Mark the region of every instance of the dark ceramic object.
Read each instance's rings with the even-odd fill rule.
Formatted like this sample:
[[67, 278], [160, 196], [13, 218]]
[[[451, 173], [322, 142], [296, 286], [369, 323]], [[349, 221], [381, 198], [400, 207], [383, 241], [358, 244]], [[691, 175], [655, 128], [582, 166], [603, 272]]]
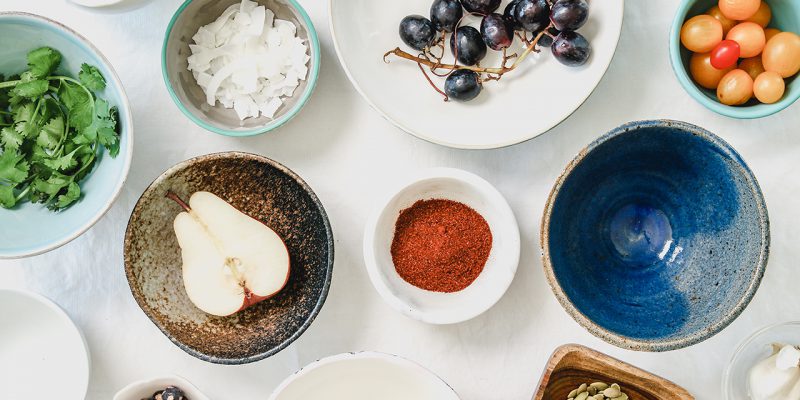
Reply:
[[[125, 269], [131, 290], [138, 304], [158, 328], [179, 347], [197, 358], [218, 364], [242, 364], [257, 361], [275, 354], [297, 339], [310, 325], [322, 307], [330, 286], [334, 258], [333, 237], [330, 225], [322, 205], [311, 189], [295, 174], [287, 168], [269, 159], [252, 154], [231, 152], [205, 155], [182, 162], [171, 168], [154, 181], [139, 200], [131, 216], [125, 238]], [[210, 191], [221, 197], [246, 214], [267, 224], [283, 238], [290, 252], [291, 268], [289, 282], [279, 294], [230, 317], [215, 317], [204, 313], [191, 303], [185, 291], [182, 279], [180, 250], [173, 229], [173, 219], [182, 210], [173, 201], [164, 197], [169, 189], [185, 199], [198, 190]]]
[[677, 121], [643, 121], [623, 125], [598, 139], [580, 153], [557, 181], [546, 206], [542, 227], [542, 247], [546, 276], [559, 301], [572, 317], [593, 334], [619, 347], [647, 351], [665, 351], [686, 347], [709, 338], [730, 324], [746, 308], [756, 291], [766, 268], [769, 245], [769, 223], [765, 203], [756, 179], [739, 155], [722, 139], [696, 126]]

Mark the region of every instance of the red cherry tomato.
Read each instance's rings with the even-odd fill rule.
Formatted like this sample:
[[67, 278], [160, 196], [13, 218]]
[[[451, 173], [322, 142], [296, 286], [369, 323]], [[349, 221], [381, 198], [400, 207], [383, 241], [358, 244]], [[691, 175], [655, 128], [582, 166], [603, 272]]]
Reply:
[[732, 40], [723, 40], [712, 50], [710, 62], [713, 67], [721, 70], [729, 68], [737, 64], [741, 52], [740, 45], [736, 42]]

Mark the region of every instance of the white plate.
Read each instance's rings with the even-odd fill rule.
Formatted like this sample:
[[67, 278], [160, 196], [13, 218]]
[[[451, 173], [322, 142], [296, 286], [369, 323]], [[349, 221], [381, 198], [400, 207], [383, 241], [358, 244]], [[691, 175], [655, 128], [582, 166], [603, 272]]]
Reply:
[[[450, 324], [462, 322], [478, 316], [492, 307], [506, 292], [513, 280], [518, 267], [520, 252], [520, 237], [518, 225], [513, 212], [502, 194], [487, 181], [474, 174], [461, 170], [449, 168], [434, 168], [410, 177], [399, 185], [397, 191], [390, 193], [366, 222], [364, 238], [364, 256], [366, 266], [371, 282], [381, 296], [391, 307], [409, 317], [431, 324]], [[446, 199], [464, 203], [482, 215], [489, 225], [493, 236], [491, 253], [482, 272], [472, 284], [463, 290], [453, 293], [440, 293], [423, 290], [408, 283], [396, 272], [390, 251], [397, 219], [401, 211], [412, 206], [417, 200]]]
[[310, 364], [285, 380], [270, 397], [271, 400], [460, 400], [454, 390], [433, 373], [413, 362], [397, 356], [373, 352], [345, 353], [323, 359]]
[[140, 400], [144, 398], [148, 398], [154, 393], [164, 389], [169, 386], [174, 386], [182, 390], [189, 400], [209, 400], [209, 398], [202, 393], [192, 384], [183, 378], [173, 375], [134, 382], [119, 391], [113, 398], [113, 400]]
[[[338, 56], [350, 80], [370, 105], [396, 126], [420, 138], [443, 145], [458, 148], [487, 149], [512, 145], [532, 138], [554, 127], [576, 110], [588, 97], [600, 81], [611, 61], [620, 36], [623, 17], [624, 0], [590, 0], [590, 20], [579, 30], [592, 44], [592, 55], [587, 64], [577, 68], [566, 67], [552, 57], [549, 49], [543, 49], [539, 55], [526, 59], [520, 67], [504, 76], [500, 82], [487, 82], [479, 98], [467, 103], [445, 102], [427, 83], [415, 63], [393, 57], [388, 65], [383, 62], [382, 54], [396, 47], [412, 52], [399, 38], [398, 27], [403, 17], [412, 14], [428, 16], [432, 0], [377, 1], [373, 0], [329, 0], [330, 26]], [[496, 58], [487, 57], [481, 65], [487, 66], [499, 65], [499, 53], [489, 50]], [[441, 89], [445, 80], [431, 76]], [[471, 18], [469, 25], [479, 26], [478, 18]], [[502, 12], [508, 0], [504, 0], [498, 12]]]
[[86, 344], [80, 332], [64, 311], [48, 299], [32, 293], [9, 290], [0, 290], [0, 390], [2, 399], [83, 399], [87, 392], [89, 377], [89, 358]]

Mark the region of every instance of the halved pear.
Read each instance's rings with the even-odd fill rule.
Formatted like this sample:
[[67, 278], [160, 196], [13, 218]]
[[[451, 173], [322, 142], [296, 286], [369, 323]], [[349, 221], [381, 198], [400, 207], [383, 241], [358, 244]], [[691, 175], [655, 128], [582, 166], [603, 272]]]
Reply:
[[177, 215], [174, 221], [174, 230], [181, 248], [183, 281], [190, 300], [200, 309], [207, 313], [218, 316], [228, 316], [277, 294], [287, 283], [290, 271], [290, 258], [285, 243], [270, 227], [245, 214], [212, 193], [201, 191], [193, 194], [187, 204], [171, 191], [166, 195], [182, 206], [185, 211]]

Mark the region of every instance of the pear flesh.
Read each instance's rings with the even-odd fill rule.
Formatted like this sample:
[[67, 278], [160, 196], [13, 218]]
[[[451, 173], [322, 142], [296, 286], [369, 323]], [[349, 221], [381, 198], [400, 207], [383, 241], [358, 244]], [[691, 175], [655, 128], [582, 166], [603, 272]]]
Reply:
[[174, 229], [182, 254], [182, 270], [185, 289], [191, 301], [200, 309], [209, 314], [220, 316], [228, 316], [275, 295], [287, 284], [290, 270], [290, 258], [283, 240], [269, 227], [245, 214], [212, 193], [200, 191], [193, 194], [187, 204], [171, 192], [167, 195], [181, 205], [185, 211], [177, 215], [174, 221]]

